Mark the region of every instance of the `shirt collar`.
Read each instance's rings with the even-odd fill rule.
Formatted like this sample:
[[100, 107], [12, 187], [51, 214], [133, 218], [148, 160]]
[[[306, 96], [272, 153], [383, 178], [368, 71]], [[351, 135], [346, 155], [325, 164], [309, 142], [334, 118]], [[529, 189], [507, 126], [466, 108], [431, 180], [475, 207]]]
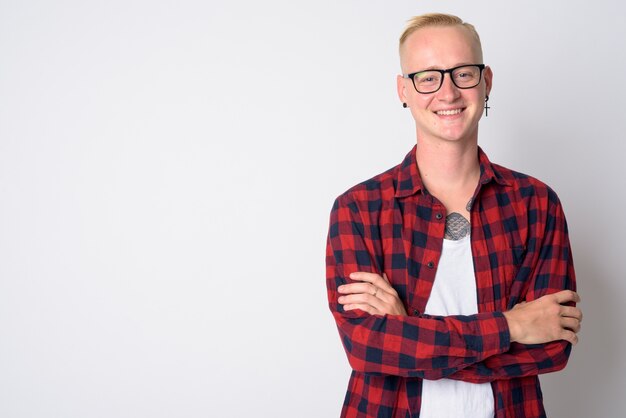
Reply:
[[[395, 197], [400, 198], [412, 195], [421, 191], [426, 192], [421, 178], [416, 160], [416, 144], [409, 153], [408, 153], [399, 167]], [[492, 164], [482, 149], [478, 146], [478, 153], [481, 175], [479, 180], [482, 185], [486, 184], [493, 180], [497, 183], [503, 186], [510, 186], [511, 184], [501, 175], [496, 166]]]

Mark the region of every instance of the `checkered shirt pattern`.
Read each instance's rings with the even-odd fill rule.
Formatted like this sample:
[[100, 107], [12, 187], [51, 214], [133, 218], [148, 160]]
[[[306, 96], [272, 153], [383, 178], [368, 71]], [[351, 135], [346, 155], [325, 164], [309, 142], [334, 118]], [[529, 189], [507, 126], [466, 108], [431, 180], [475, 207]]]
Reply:
[[[557, 195], [547, 186], [536, 179], [491, 163], [483, 151], [478, 149], [481, 175], [471, 208], [471, 243], [477, 287], [478, 313], [474, 315], [441, 317], [422, 314], [430, 294], [443, 244], [446, 208], [425, 189], [421, 181], [413, 148], [400, 165], [352, 188], [337, 198], [332, 209], [326, 252], [327, 297], [352, 371], [341, 417], [419, 417], [422, 379], [448, 378], [477, 383], [490, 382], [494, 393], [496, 417], [545, 417], [538, 374], [557, 371], [566, 366], [572, 345], [564, 341], [533, 345], [511, 343], [507, 323], [502, 313], [521, 301], [528, 301], [565, 289], [575, 290], [575, 276], [565, 218]], [[371, 315], [359, 310], [345, 312], [338, 302], [338, 286], [352, 282], [347, 275], [359, 271], [385, 273], [405, 305], [408, 315]]]

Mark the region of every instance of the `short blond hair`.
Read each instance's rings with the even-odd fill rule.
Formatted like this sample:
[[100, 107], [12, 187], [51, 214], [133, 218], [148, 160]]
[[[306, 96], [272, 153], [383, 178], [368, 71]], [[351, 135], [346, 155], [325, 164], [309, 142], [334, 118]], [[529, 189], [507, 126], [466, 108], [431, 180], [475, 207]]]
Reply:
[[402, 51], [402, 47], [408, 37], [417, 30], [425, 27], [434, 26], [454, 26], [459, 25], [465, 27], [470, 32], [477, 42], [478, 47], [482, 57], [482, 47], [479, 35], [473, 25], [464, 21], [458, 17], [453, 15], [440, 13], [430, 13], [416, 16], [408, 20], [407, 25], [400, 37], [399, 42], [399, 50]]

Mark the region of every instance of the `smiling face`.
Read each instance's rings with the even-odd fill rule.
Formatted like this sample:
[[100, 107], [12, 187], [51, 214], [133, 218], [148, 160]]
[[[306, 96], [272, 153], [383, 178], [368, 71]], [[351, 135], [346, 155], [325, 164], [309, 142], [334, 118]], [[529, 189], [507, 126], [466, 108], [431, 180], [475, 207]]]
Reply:
[[[397, 84], [400, 100], [408, 105], [416, 124], [418, 140], [427, 141], [477, 141], [478, 123], [482, 115], [485, 98], [491, 89], [492, 73], [490, 68], [486, 66], [480, 83], [476, 87], [468, 89], [460, 89], [454, 85], [450, 79], [450, 74], [445, 74], [442, 87], [436, 93], [422, 94], [416, 91], [411, 80], [398, 75]], [[467, 28], [460, 25], [453, 26], [430, 26], [419, 29], [411, 34], [405, 41], [401, 48], [401, 64], [403, 73], [407, 74], [427, 69], [447, 69], [466, 64], [482, 64], [482, 55], [479, 44]]]

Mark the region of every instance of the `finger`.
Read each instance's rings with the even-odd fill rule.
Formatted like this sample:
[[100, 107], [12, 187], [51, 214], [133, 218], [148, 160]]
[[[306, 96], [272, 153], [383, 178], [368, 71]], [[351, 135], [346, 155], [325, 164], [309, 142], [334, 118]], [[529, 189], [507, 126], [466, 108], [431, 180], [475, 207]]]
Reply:
[[577, 320], [582, 321], [582, 312], [579, 308], [568, 306], [562, 306], [561, 309], [561, 316], [566, 317], [576, 318]]
[[[366, 295], [372, 297], [365, 299], [367, 303], [372, 303], [379, 307], [380, 301], [381, 301], [388, 305], [394, 305], [398, 298], [396, 293], [387, 293], [384, 289], [378, 288], [369, 283], [355, 283], [347, 285], [343, 285], [338, 288], [339, 293], [345, 296], [354, 295]], [[382, 312], [388, 312], [383, 308], [378, 308]], [[346, 300], [341, 298], [340, 298], [340, 303]], [[360, 296], [358, 301], [364, 300]], [[379, 298], [379, 301], [374, 300]], [[349, 301], [353, 299], [347, 299]], [[342, 303], [348, 303], [347, 301]]]
[[365, 272], [354, 272], [349, 275], [350, 279], [354, 280], [363, 281], [367, 282], [372, 283], [378, 278], [380, 277], [379, 275], [375, 273]]
[[366, 304], [371, 306], [375, 308], [379, 311], [384, 311], [384, 302], [380, 299], [370, 294], [366, 293], [360, 293], [358, 294], [352, 294], [344, 296], [339, 297], [338, 300], [339, 303], [344, 305], [351, 304]]
[[364, 281], [372, 284], [380, 288], [384, 289], [388, 291], [392, 288], [388, 281], [386, 281], [383, 277], [376, 273], [360, 272], [350, 273], [350, 278], [353, 280]]
[[575, 346], [578, 342], [578, 338], [577, 334], [572, 331], [568, 330], [564, 330], [561, 336], [561, 339], [569, 342]]
[[350, 283], [352, 284], [343, 285], [338, 288], [338, 292], [343, 294], [366, 293], [373, 295], [375, 292], [374, 285], [367, 283]]
[[385, 287], [381, 286], [382, 290], [383, 289], [390, 294], [395, 297], [400, 297], [395, 289], [391, 284], [385, 272], [382, 277], [385, 283]]
[[570, 330], [576, 333], [578, 333], [579, 332], [581, 327], [580, 323], [581, 322], [576, 319], [572, 318], [561, 318], [560, 324], [562, 328]]
[[382, 276], [386, 283], [390, 285], [390, 282], [386, 274], [387, 273], [383, 273], [383, 276]]
[[366, 304], [347, 304], [349, 305], [344, 305], [343, 307], [345, 311], [350, 311], [358, 309], [368, 313], [372, 315], [376, 314], [380, 314], [380, 312], [375, 308], [370, 305]]
[[569, 290], [564, 290], [554, 294], [555, 298], [556, 296], [557, 303], [562, 304], [568, 302], [580, 302], [580, 298], [578, 294], [576, 292]]
[[383, 273], [385, 275], [383, 276], [375, 273], [358, 272], [350, 274], [350, 278], [354, 280], [358, 280], [370, 283], [377, 287], [394, 296], [398, 296], [398, 292], [392, 287], [387, 278], [387, 275]]
[[392, 302], [393, 294], [391, 295], [381, 288], [369, 283], [352, 283], [352, 284], [340, 286], [337, 290], [342, 294], [347, 295], [352, 295], [362, 293], [376, 297], [386, 302]]

